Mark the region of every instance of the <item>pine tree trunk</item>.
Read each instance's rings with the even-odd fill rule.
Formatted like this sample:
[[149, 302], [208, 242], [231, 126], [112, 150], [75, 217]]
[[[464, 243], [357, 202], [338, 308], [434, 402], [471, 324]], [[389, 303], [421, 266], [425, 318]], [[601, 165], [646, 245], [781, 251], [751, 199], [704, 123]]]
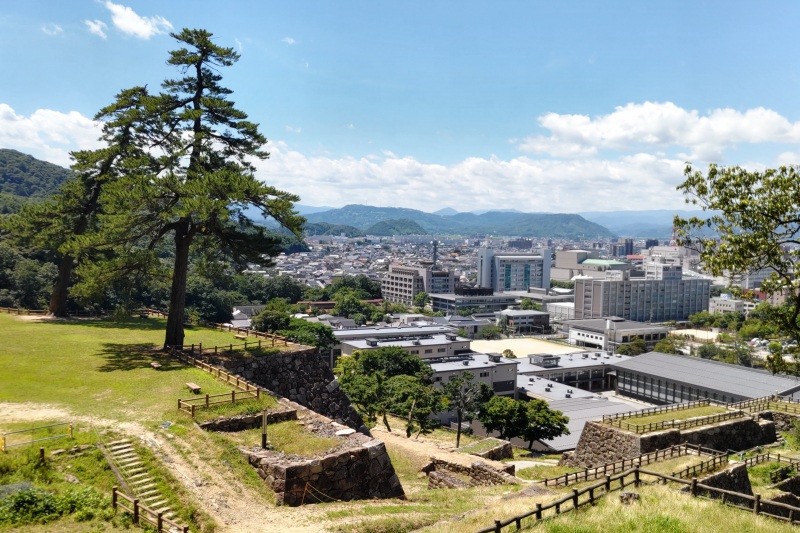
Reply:
[[67, 317], [67, 305], [68, 291], [70, 284], [71, 275], [73, 268], [73, 258], [69, 255], [64, 255], [58, 265], [58, 274], [52, 290], [50, 301], [48, 308], [48, 313], [50, 316], [63, 317]]
[[462, 412], [459, 408], [457, 411], [457, 435], [456, 448], [460, 448], [460, 441], [462, 426]]
[[187, 278], [189, 258], [189, 250], [192, 239], [188, 221], [183, 221], [175, 231], [175, 257], [165, 340], [164, 348], [167, 349], [172, 346], [182, 347], [184, 339], [184, 318]]

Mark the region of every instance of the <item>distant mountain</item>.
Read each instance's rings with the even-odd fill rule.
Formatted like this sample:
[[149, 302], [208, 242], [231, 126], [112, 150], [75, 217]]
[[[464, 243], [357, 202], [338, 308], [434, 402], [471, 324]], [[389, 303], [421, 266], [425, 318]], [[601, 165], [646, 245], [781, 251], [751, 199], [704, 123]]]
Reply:
[[310, 214], [326, 211], [330, 210], [335, 208], [328, 206], [312, 206], [300, 204], [295, 204], [294, 207], [299, 214], [304, 216]]
[[673, 218], [678, 215], [684, 218], [696, 216], [705, 218], [711, 216], [711, 213], [695, 210], [679, 210], [612, 211], [608, 212], [584, 212], [579, 214], [586, 219], [606, 227], [618, 235], [623, 237], [656, 238], [668, 239], [672, 233]]
[[349, 205], [342, 208], [308, 215], [307, 219], [309, 223], [326, 222], [332, 224], [351, 225], [363, 231], [380, 222], [401, 219], [413, 221], [429, 234], [448, 234], [471, 235], [475, 234], [514, 235], [535, 237], [580, 238], [610, 237], [614, 234], [606, 228], [574, 214], [523, 213], [511, 211], [493, 211], [477, 215], [473, 213], [461, 213], [445, 216], [405, 208], [379, 207], [360, 205]]
[[12, 149], [0, 149], [0, 192], [24, 198], [35, 197], [46, 197], [56, 192], [62, 183], [71, 176], [71, 171], [67, 169], [35, 158]]
[[405, 235], [424, 235], [428, 233], [417, 223], [413, 220], [409, 219], [392, 219], [375, 223], [364, 231], [368, 235], [384, 236]]
[[455, 215], [459, 213], [458, 211], [452, 208], [448, 207], [440, 209], [432, 213], [434, 214], [442, 216], [448, 216]]
[[364, 237], [366, 233], [350, 225], [331, 224], [324, 222], [318, 223], [307, 223], [304, 228], [304, 231], [307, 236], [338, 236], [343, 235], [347, 237]]

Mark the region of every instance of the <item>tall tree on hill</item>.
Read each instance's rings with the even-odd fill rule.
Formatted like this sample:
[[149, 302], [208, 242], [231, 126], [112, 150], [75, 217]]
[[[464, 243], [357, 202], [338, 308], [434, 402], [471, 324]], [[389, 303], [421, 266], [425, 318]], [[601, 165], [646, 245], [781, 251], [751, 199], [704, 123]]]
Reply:
[[280, 237], [255, 224], [244, 212], [250, 206], [260, 209], [264, 218], [272, 218], [300, 237], [303, 220], [292, 208], [298, 197], [262, 183], [255, 178], [251, 159], [269, 157], [262, 149], [267, 140], [228, 97], [232, 91], [220, 85], [222, 68], [232, 66], [240, 57], [233, 49], [216, 45], [210, 32], [200, 29], [186, 29], [171, 35], [183, 46], [171, 53], [167, 63], [180, 69], [182, 77], [163, 81], [163, 93], [147, 98], [139, 108], [136, 127], [149, 138], [148, 152], [158, 157], [158, 173], [140, 171], [136, 161], [129, 161], [134, 170], [104, 189], [104, 212], [101, 218], [101, 241], [105, 244], [134, 241], [156, 243], [169, 236], [174, 253], [170, 299], [164, 347], [183, 345], [184, 336], [184, 318], [189, 251], [192, 245], [218, 248], [234, 260], [264, 263], [264, 257], [276, 255], [280, 249]]
[[92, 250], [85, 248], [81, 251], [78, 244], [82, 236], [93, 229], [100, 206], [100, 196], [103, 186], [131, 169], [121, 167], [121, 161], [127, 161], [128, 168], [134, 160], [140, 166], [154, 162], [142, 150], [136, 138], [138, 133], [134, 126], [140, 117], [139, 110], [148, 93], [142, 86], [121, 91], [113, 104], [101, 110], [96, 117], [105, 121], [101, 138], [107, 144], [106, 148], [72, 152], [74, 176], [63, 183], [58, 192], [51, 198], [42, 202], [25, 204], [17, 215], [9, 217], [5, 224], [18, 242], [32, 245], [50, 255], [59, 268], [53, 287], [48, 308], [49, 315], [66, 316], [69, 289], [73, 280], [73, 271], [78, 261]]

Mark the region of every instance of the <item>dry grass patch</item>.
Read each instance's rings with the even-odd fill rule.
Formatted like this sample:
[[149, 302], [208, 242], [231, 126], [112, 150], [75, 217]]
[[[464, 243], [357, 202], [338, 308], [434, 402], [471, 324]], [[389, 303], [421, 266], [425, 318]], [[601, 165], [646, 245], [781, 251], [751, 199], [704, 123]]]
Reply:
[[729, 411], [725, 407], [710, 405], [705, 406], [652, 414], [646, 414], [639, 416], [633, 416], [623, 419], [622, 422], [638, 425], [644, 425], [673, 420], [681, 420], [724, 413]]

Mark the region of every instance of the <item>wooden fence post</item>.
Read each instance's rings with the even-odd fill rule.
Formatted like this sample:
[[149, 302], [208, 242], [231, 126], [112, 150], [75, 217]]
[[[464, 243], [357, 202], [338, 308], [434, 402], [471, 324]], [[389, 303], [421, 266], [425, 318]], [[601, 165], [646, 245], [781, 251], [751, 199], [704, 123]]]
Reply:
[[755, 494], [755, 498], [753, 511], [757, 516], [760, 512], [761, 502], [761, 495], [759, 494]]
[[235, 390], [232, 390], [231, 393], [231, 399], [232, 403], [235, 403]]
[[607, 475], [605, 477], [605, 488], [606, 492], [610, 492], [611, 488], [611, 476]]
[[157, 515], [157, 532], [161, 533], [163, 529], [163, 513], [159, 512]]
[[634, 486], [637, 487], [640, 485], [640, 474], [639, 467], [638, 465], [634, 471]]
[[495, 532], [497, 533], [501, 533], [502, 529], [500, 520], [495, 520]]
[[118, 490], [116, 486], [112, 487], [112, 506], [116, 513], [117, 505], [117, 497], [118, 499], [117, 490]]
[[573, 489], [573, 494], [572, 499], [573, 503], [573, 507], [577, 510], [579, 506], [578, 503], [579, 496], [578, 495], [578, 489]]
[[691, 481], [690, 490], [690, 492], [692, 496], [697, 496], [697, 478], [693, 477]]
[[536, 517], [537, 521], [540, 521], [542, 518], [542, 505], [541, 503], [537, 503], [536, 506]]
[[205, 396], [205, 407], [208, 408], [209, 408], [210, 402], [210, 395], [207, 393]]
[[133, 518], [132, 520], [133, 524], [138, 525], [139, 523], [139, 500], [134, 498], [133, 503]]
[[195, 406], [193, 403], [191, 406], [191, 414], [192, 418], [195, 418]]

